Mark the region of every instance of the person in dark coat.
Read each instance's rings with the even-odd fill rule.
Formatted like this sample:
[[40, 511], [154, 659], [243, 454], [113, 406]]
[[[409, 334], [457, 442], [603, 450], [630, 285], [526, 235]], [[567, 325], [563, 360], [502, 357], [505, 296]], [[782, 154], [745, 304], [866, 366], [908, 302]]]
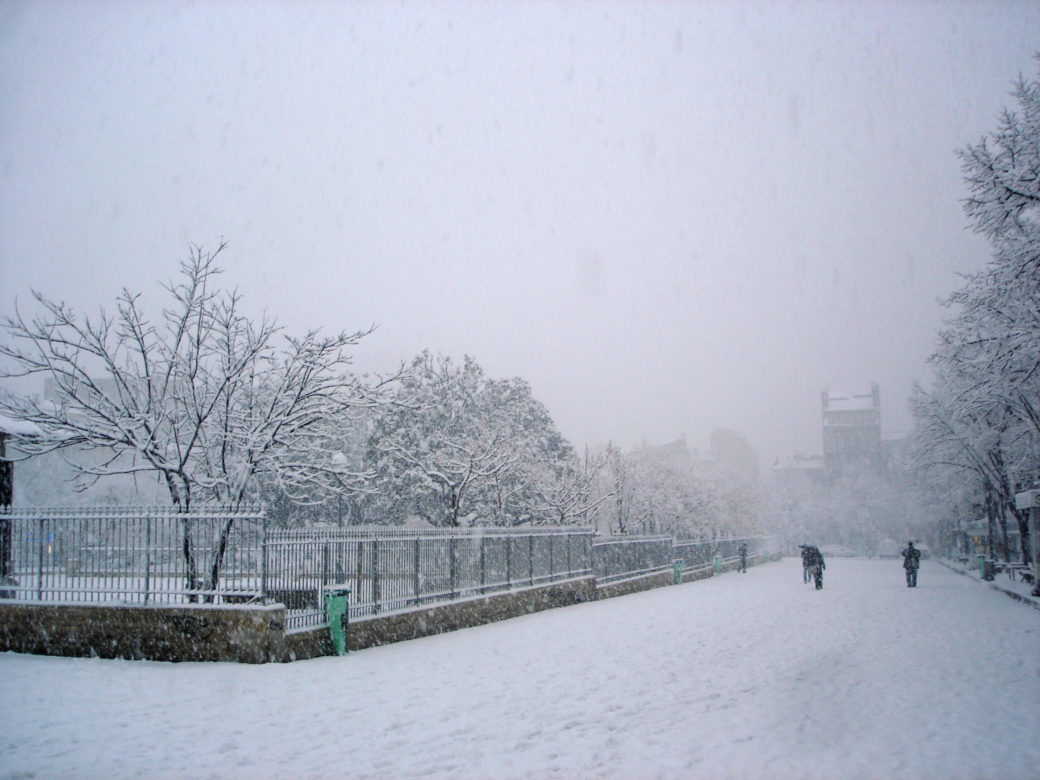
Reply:
[[920, 562], [920, 551], [914, 547], [913, 542], [909, 541], [907, 547], [902, 550], [903, 562], [903, 566], [905, 570], [907, 587], [917, 587], [917, 575]]
[[808, 583], [810, 580], [810, 569], [811, 545], [803, 544], [799, 545], [803, 566], [803, 583]]
[[739, 554], [739, 571], [746, 574], [747, 568], [747, 553], [748, 551], [746, 543], [741, 543], [738, 550]]
[[815, 584], [815, 589], [821, 589], [823, 586], [823, 570], [826, 568], [823, 556], [818, 547], [814, 546], [809, 546], [809, 570]]

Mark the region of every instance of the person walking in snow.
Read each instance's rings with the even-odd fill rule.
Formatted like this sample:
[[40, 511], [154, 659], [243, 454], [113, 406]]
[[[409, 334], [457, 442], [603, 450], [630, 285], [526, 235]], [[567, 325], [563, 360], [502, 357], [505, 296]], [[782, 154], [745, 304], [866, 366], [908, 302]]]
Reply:
[[907, 547], [902, 550], [903, 562], [903, 566], [905, 570], [907, 587], [916, 587], [917, 583], [917, 576], [920, 560], [920, 551], [914, 545], [912, 541], [909, 541]]
[[823, 571], [825, 567], [824, 559], [818, 547], [812, 545], [809, 549], [809, 570], [815, 584], [815, 589], [821, 589], [823, 586]]
[[808, 583], [810, 580], [810, 562], [811, 552], [810, 554], [811, 547], [805, 543], [799, 546], [801, 551], [801, 555], [803, 566], [803, 583]]
[[747, 544], [742, 542], [738, 550], [739, 554], [739, 567], [738, 571], [745, 574], [747, 570]]

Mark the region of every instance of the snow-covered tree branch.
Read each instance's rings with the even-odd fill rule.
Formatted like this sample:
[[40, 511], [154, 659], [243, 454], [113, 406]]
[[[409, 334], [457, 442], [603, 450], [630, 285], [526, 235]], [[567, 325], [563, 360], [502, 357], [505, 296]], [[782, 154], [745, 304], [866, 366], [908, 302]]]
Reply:
[[[176, 279], [162, 286], [170, 298], [158, 321], [151, 321], [142, 310], [140, 295], [124, 289], [117, 299], [114, 313], [80, 316], [65, 304], [34, 291], [38, 311], [29, 317], [19, 309], [0, 324], [6, 338], [0, 345], [4, 377], [42, 376], [50, 389], [46, 397], [2, 393], [0, 413], [33, 426], [36, 435], [16, 437], [15, 445], [26, 458], [61, 449], [76, 466], [81, 486], [115, 474], [153, 472], [161, 477], [175, 506], [188, 511], [194, 500], [215, 501], [233, 509], [257, 494], [258, 480], [273, 480], [298, 500], [317, 500], [330, 493], [364, 491], [371, 475], [346, 468], [334, 455], [354, 412], [378, 404], [387, 380], [363, 381], [350, 372], [351, 351], [373, 328], [327, 335], [313, 329], [300, 336], [289, 335], [272, 317], [250, 318], [243, 313], [238, 291], [219, 287], [216, 260], [226, 247], [223, 243], [212, 253], [193, 246]], [[220, 561], [212, 566], [210, 586], [215, 584]]]
[[994, 133], [958, 152], [969, 193], [964, 209], [975, 231], [989, 239], [993, 253], [984, 271], [967, 277], [964, 286], [947, 299], [952, 315], [939, 333], [938, 345], [931, 359], [937, 374], [932, 392], [916, 388], [912, 401], [916, 425], [913, 446], [916, 465], [948, 474], [959, 471], [976, 475], [986, 494], [978, 503], [989, 508], [991, 523], [994, 513], [1006, 538], [1005, 518], [1010, 515], [1018, 521], [1024, 559], [1037, 540], [1030, 539], [1028, 524], [1014, 506], [1014, 493], [1040, 479], [1040, 79], [1019, 78], [1012, 93], [1018, 108], [1005, 110]]

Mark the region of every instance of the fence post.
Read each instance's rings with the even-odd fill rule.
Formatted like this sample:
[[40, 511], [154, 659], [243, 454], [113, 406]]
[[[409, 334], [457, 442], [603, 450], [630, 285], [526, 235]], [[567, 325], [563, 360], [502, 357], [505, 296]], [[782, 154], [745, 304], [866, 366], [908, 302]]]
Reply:
[[457, 594], [457, 572], [456, 549], [456, 538], [453, 532], [449, 539], [449, 583], [450, 597], [453, 601]]
[[511, 590], [512, 580], [512, 535], [505, 536], [506, 551], [506, 577], [507, 587]]
[[37, 599], [42, 601], [43, 587], [44, 546], [43, 537], [44, 519], [41, 514], [37, 519], [37, 543], [39, 547], [37, 581]]
[[265, 604], [268, 600], [267, 574], [268, 572], [267, 564], [268, 552], [268, 537], [267, 516], [265, 511], [262, 516], [261, 531], [260, 570], [260, 597]]
[[354, 591], [357, 595], [359, 600], [361, 599], [363, 578], [364, 578], [364, 569], [363, 565], [364, 555], [364, 541], [358, 541], [356, 547], [355, 587]]
[[372, 594], [374, 610], [377, 614], [380, 610], [380, 601], [381, 597], [379, 575], [379, 543], [378, 539], [372, 539]]
[[417, 533], [415, 540], [414, 547], [413, 576], [413, 590], [414, 598], [413, 602], [416, 607], [419, 603], [419, 596], [421, 588], [421, 577], [420, 573], [421, 567], [421, 539]]
[[533, 533], [528, 536], [529, 544], [529, 584], [533, 586], [534, 582], [534, 536]]
[[486, 548], [485, 544], [486, 540], [486, 536], [482, 535], [480, 538], [480, 554], [479, 558], [480, 562], [480, 590], [481, 594], [484, 594], [486, 581]]
[[150, 582], [151, 548], [152, 517], [150, 512], [145, 512], [146, 531], [145, 544], [144, 587], [143, 601], [146, 606], [149, 601]]

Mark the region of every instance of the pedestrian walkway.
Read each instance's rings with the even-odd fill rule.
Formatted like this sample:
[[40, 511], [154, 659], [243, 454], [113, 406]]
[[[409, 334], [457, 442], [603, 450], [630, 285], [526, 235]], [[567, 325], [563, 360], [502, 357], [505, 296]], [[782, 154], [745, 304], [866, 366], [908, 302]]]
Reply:
[[1033, 595], [1034, 585], [1024, 581], [1017, 574], [1014, 580], [1005, 572], [997, 573], [993, 581], [983, 580], [979, 568], [975, 566], [970, 566], [957, 561], [940, 559], [940, 563], [956, 571], [1022, 602], [1031, 605], [1040, 611], [1040, 597]]
[[918, 588], [906, 588], [901, 561], [829, 558], [823, 590], [803, 584], [801, 560], [794, 558], [677, 586], [549, 611], [475, 628], [330, 658], [263, 666], [113, 661], [0, 654], [0, 779], [25, 776], [95, 778], [276, 777], [581, 778], [1035, 778], [1040, 761], [1040, 613], [934, 561], [923, 561]]

